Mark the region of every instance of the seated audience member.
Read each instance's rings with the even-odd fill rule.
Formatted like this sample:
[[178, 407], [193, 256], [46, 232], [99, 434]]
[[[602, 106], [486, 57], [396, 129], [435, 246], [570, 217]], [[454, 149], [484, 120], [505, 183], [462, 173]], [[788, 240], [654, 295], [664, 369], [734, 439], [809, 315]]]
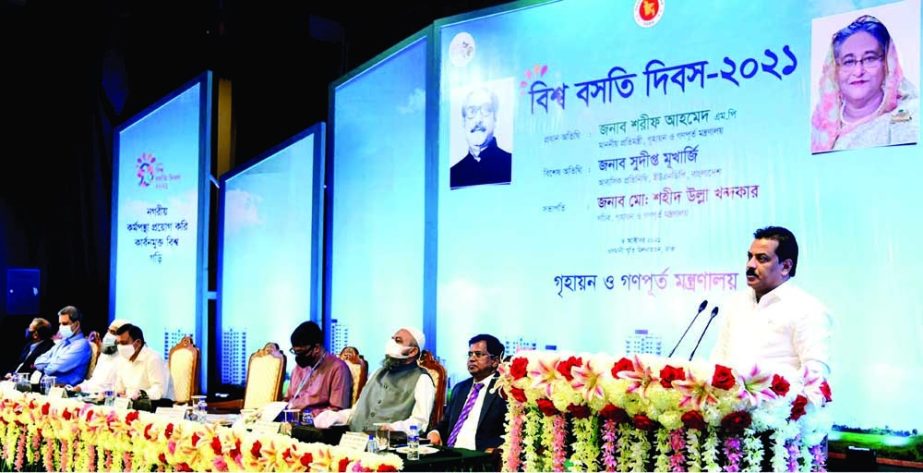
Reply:
[[427, 427], [435, 396], [435, 386], [427, 371], [417, 364], [425, 343], [424, 334], [417, 329], [406, 327], [398, 330], [385, 345], [385, 357], [380, 368], [369, 379], [359, 397], [355, 407], [337, 412], [330, 411], [324, 412], [315, 418], [315, 425], [320, 428], [325, 428], [335, 424], [349, 424], [352, 431], [369, 431], [377, 429], [376, 424], [386, 424], [386, 428], [396, 431], [409, 432], [411, 425], [417, 425], [421, 432]]
[[349, 368], [344, 361], [327, 352], [323, 344], [324, 339], [323, 332], [317, 324], [311, 321], [300, 324], [290, 336], [292, 347], [289, 351], [295, 355], [296, 366], [293, 371], [286, 397], [290, 408], [310, 411], [315, 415], [328, 409], [336, 411], [349, 408], [352, 394], [352, 377]]
[[13, 373], [32, 373], [35, 369], [34, 364], [38, 357], [45, 353], [54, 347], [54, 342], [52, 339], [53, 331], [50, 322], [43, 318], [34, 318], [25, 332], [26, 343], [14, 368], [12, 373], [7, 373], [6, 378], [11, 378]]
[[117, 363], [115, 390], [117, 394], [125, 396], [133, 400], [146, 397], [153, 401], [164, 399], [173, 399], [172, 385], [167, 365], [163, 358], [146, 344], [141, 328], [131, 324], [126, 323], [116, 331], [117, 339], [117, 348], [120, 358]]
[[119, 328], [129, 322], [118, 319], [109, 324], [108, 330], [102, 341], [101, 351], [91, 377], [73, 388], [75, 391], [92, 392], [97, 392], [109, 389], [114, 389], [116, 381], [116, 369], [118, 360], [117, 339], [116, 335]]
[[53, 348], [36, 359], [35, 368], [47, 376], [55, 376], [57, 384], [72, 385], [81, 382], [85, 377], [92, 353], [89, 343], [84, 336], [81, 329], [82, 314], [75, 306], [66, 306], [58, 312], [59, 329], [58, 333], [61, 339]]
[[453, 390], [443, 418], [427, 436], [434, 445], [440, 445], [444, 443], [448, 446], [476, 450], [492, 450], [500, 446], [503, 442], [505, 416], [507, 412], [507, 403], [498, 392], [492, 392], [497, 377], [496, 373], [504, 353], [504, 346], [496, 337], [486, 334], [480, 334], [470, 338], [467, 362], [467, 368], [472, 377], [456, 384]]

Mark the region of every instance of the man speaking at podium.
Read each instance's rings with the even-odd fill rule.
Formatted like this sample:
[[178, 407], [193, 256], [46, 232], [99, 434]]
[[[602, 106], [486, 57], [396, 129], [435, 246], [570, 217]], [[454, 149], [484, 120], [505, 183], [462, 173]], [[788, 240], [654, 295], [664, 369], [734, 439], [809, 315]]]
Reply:
[[711, 361], [749, 370], [755, 363], [765, 370], [800, 371], [806, 367], [812, 374], [824, 377], [830, 375], [829, 350], [832, 320], [824, 305], [789, 280], [795, 276], [798, 259], [798, 245], [792, 232], [782, 227], [770, 226], [757, 230], [749, 250], [746, 274], [748, 289], [730, 298], [721, 309], [724, 317]]

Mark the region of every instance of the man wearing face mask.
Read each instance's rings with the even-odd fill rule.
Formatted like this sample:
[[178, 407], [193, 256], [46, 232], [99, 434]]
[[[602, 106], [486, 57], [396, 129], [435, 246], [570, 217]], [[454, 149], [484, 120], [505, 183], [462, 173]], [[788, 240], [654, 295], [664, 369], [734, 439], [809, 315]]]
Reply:
[[286, 398], [291, 409], [310, 410], [314, 416], [325, 410], [339, 411], [350, 407], [353, 382], [351, 372], [346, 363], [328, 352], [323, 345], [324, 339], [322, 330], [316, 323], [310, 321], [301, 323], [290, 335], [292, 347], [289, 351], [295, 355], [296, 366], [293, 371]]
[[129, 322], [117, 318], [109, 326], [106, 335], [103, 337], [101, 351], [91, 377], [73, 388], [74, 391], [81, 392], [97, 392], [115, 387], [117, 362], [119, 357], [117, 347], [117, 330]]
[[124, 324], [116, 332], [116, 340], [119, 357], [117, 364], [115, 390], [117, 394], [122, 395], [134, 400], [142, 396], [142, 392], [152, 401], [164, 399], [173, 399], [172, 385], [166, 364], [161, 356], [153, 350], [145, 343], [142, 330], [137, 326], [130, 324]]
[[[34, 318], [25, 332], [26, 344], [22, 351], [13, 373], [30, 373], [35, 370], [34, 364], [39, 357], [54, 347], [54, 342], [51, 338], [53, 334], [52, 328], [50, 322], [43, 318]], [[12, 377], [12, 373], [7, 373], [6, 378], [8, 379]]]
[[92, 353], [89, 343], [84, 336], [81, 329], [82, 314], [75, 306], [67, 306], [58, 311], [59, 330], [60, 340], [53, 348], [36, 359], [35, 368], [48, 376], [56, 376], [58, 384], [66, 385], [80, 383], [85, 377]]
[[325, 412], [315, 418], [315, 425], [320, 428], [325, 428], [335, 424], [349, 424], [352, 432], [376, 430], [378, 424], [384, 424], [389, 430], [410, 432], [410, 425], [417, 425], [422, 433], [428, 424], [435, 396], [435, 386], [427, 371], [417, 364], [425, 342], [425, 335], [415, 328], [405, 327], [398, 330], [384, 346], [386, 355], [381, 368], [372, 375], [363, 389], [354, 408], [337, 412]]

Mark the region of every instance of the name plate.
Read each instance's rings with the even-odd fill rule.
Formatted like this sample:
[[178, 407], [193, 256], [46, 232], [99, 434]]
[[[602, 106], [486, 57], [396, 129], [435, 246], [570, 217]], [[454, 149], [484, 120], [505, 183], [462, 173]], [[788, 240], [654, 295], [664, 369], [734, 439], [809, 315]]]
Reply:
[[131, 400], [127, 398], [115, 398], [114, 400], [113, 407], [116, 409], [122, 409], [127, 410], [130, 408], [130, 404]]
[[63, 387], [52, 387], [50, 391], [49, 392], [48, 397], [51, 399], [60, 399], [65, 397], [65, 391]]
[[261, 434], [278, 434], [282, 423], [276, 422], [258, 421], [249, 425], [250, 432]]
[[186, 407], [159, 407], [155, 410], [155, 414], [162, 417], [166, 419], [177, 420], [181, 420], [185, 419]]
[[361, 452], [366, 450], [368, 443], [368, 435], [362, 432], [345, 432], [342, 436], [340, 440], [339, 446]]
[[0, 391], [5, 392], [10, 392], [15, 391], [15, 383], [11, 381], [5, 380], [4, 381], [0, 381]]

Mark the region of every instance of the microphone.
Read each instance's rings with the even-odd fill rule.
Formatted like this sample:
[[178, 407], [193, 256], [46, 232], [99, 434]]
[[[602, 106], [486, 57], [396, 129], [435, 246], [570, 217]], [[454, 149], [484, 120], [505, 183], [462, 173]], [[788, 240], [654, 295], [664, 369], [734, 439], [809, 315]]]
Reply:
[[678, 347], [681, 342], [687, 334], [691, 328], [697, 318], [704, 310], [708, 304], [708, 300], [703, 300], [698, 309], [698, 311], [683, 334], [669, 354], [668, 357], [672, 357], [672, 356]]
[[710, 317], [707, 323], [705, 328], [700, 336], [700, 337], [689, 358], [689, 361], [691, 361], [703, 338], [711, 322], [717, 315], [719, 311], [719, 309], [716, 305], [711, 312]]

